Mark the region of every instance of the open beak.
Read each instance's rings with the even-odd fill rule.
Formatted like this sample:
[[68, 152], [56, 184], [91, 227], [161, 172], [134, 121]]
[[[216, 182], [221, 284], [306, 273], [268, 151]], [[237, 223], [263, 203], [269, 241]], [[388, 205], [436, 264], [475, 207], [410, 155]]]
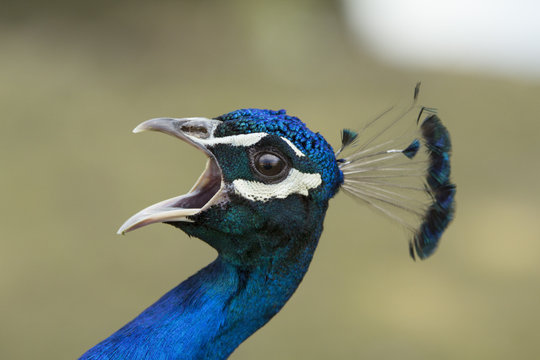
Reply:
[[150, 206], [140, 211], [128, 219], [120, 228], [117, 233], [122, 234], [153, 223], [163, 222], [190, 221], [188, 217], [199, 213], [218, 201], [223, 185], [221, 170], [213, 154], [203, 145], [204, 140], [212, 138], [215, 129], [222, 121], [204, 118], [185, 118], [181, 119], [167, 118], [158, 118], [144, 121], [132, 131], [136, 133], [147, 131], [159, 131], [178, 138], [203, 151], [208, 157], [206, 168], [190, 191], [186, 194], [169, 199]]

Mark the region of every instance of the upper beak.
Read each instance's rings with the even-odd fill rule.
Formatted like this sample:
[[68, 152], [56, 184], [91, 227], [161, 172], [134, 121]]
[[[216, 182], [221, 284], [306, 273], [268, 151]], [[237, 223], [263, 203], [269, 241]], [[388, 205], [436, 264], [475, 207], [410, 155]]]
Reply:
[[190, 221], [187, 217], [196, 214], [210, 206], [219, 195], [222, 189], [222, 182], [221, 171], [214, 156], [204, 145], [204, 140], [211, 138], [214, 131], [221, 121], [207, 118], [185, 118], [181, 119], [169, 118], [158, 118], [144, 121], [132, 131], [136, 133], [147, 131], [159, 131], [176, 137], [203, 151], [208, 157], [207, 167], [189, 193], [166, 200], [150, 206], [140, 211], [128, 219], [118, 230], [118, 234], [123, 234], [149, 224], [160, 222], [183, 221]]

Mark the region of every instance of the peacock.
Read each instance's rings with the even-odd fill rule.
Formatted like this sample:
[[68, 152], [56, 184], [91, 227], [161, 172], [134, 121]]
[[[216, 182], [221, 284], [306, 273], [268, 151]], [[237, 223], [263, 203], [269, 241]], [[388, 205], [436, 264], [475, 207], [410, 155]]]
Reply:
[[156, 118], [141, 123], [132, 132], [158, 131], [178, 138], [202, 151], [207, 157], [206, 168], [190, 191], [146, 208], [128, 219], [118, 231], [122, 234], [153, 223], [166, 223], [204, 241], [217, 250], [218, 256], [213, 262], [171, 290], [129, 323], [82, 355], [81, 359], [225, 359], [245, 340], [278, 313], [298, 287], [308, 269], [323, 229], [323, 222], [330, 200], [340, 189], [411, 229], [409, 250], [412, 257], [425, 258], [432, 254], [454, 214], [455, 185], [450, 181], [450, 156], [451, 146], [449, 133], [433, 109], [422, 108], [411, 130], [398, 130], [398, 136], [387, 137], [416, 105], [388, 119], [391, 108], [359, 130], [342, 130], [342, 146], [335, 152], [323, 136], [310, 130], [302, 121], [283, 110], [241, 109], [213, 118]]

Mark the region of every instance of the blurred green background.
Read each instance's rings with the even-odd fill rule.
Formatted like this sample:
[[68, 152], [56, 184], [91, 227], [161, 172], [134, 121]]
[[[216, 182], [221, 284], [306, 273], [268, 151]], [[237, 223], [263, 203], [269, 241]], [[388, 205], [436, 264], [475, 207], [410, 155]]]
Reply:
[[232, 359], [326, 359], [330, 358], [403, 359], [531, 359], [540, 357], [540, 274], [539, 177], [540, 83], [471, 73], [389, 67], [377, 61], [359, 46], [346, 26], [341, 5], [335, 1], [163, 1], [76, 2], [56, 1], [3, 2], [0, 17], [1, 204], [0, 301], [0, 359], [73, 359], [126, 323], [160, 296], [213, 259], [216, 253], [203, 243], [165, 225], [153, 225], [121, 237], [114, 232], [131, 215], [149, 204], [186, 192], [204, 168], [204, 155], [172, 138], [155, 134], [132, 135], [130, 130], [145, 119], [161, 116], [215, 116], [241, 107], [285, 108], [337, 146], [341, 127], [358, 127], [398, 100], [409, 97], [416, 80], [423, 81], [421, 104], [437, 107], [454, 139], [453, 177], [458, 186], [458, 215], [446, 234], [436, 255], [424, 262], [413, 262], [408, 256], [404, 230], [340, 193], [332, 200], [320, 245], [304, 282], [284, 309], [233, 353]]

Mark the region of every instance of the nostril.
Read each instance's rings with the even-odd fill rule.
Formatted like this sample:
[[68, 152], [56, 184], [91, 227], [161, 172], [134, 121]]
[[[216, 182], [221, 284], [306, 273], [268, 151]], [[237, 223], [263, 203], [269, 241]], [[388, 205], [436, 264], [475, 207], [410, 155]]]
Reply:
[[186, 125], [188, 124], [181, 126], [181, 131], [190, 135], [192, 135], [203, 139], [208, 138], [209, 134], [207, 128], [203, 126], [191, 125]]

